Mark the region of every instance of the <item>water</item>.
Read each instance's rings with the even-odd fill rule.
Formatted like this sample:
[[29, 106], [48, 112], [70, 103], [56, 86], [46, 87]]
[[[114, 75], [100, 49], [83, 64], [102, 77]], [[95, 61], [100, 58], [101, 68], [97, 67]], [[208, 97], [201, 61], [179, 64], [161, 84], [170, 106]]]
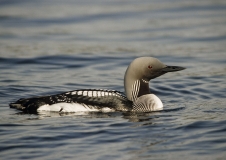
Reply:
[[[105, 1], [99, 0], [85, 1], [25, 0], [17, 1], [0, 1], [0, 138], [0, 159], [135, 159], [225, 159], [226, 155], [226, 65], [226, 4], [224, 0], [213, 1], [209, 0], [191, 1], [164, 0], [154, 1]], [[113, 89], [124, 92], [123, 77], [127, 66], [135, 58], [141, 56], [153, 56], [159, 58], [164, 64], [183, 66], [188, 69], [179, 72], [169, 73], [150, 82], [151, 89], [163, 102], [165, 110], [161, 112], [157, 112], [141, 114], [121, 113], [100, 113], [68, 114], [46, 113], [38, 115], [30, 114], [24, 114], [8, 107], [8, 103], [23, 98], [40, 95], [54, 94], [75, 89], [94, 88]]]

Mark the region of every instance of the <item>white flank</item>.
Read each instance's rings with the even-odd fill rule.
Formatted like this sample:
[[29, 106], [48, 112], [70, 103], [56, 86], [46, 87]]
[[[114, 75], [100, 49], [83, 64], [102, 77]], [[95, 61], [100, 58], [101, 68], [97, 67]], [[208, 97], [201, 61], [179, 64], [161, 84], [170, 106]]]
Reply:
[[104, 108], [103, 107], [101, 111], [104, 112], [109, 112], [116, 111], [107, 107]]
[[102, 108], [101, 110], [97, 109], [93, 106], [89, 106], [77, 103], [58, 103], [56, 104], [50, 105], [46, 104], [42, 106], [41, 106], [36, 110], [39, 111], [45, 111], [62, 112], [94, 112], [101, 111], [106, 112], [115, 111], [107, 107]]

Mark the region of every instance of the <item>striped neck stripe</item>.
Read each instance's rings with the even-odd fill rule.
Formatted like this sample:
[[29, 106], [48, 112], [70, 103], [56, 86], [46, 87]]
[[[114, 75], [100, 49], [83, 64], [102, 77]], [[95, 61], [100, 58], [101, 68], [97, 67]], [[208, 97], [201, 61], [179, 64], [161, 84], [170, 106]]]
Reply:
[[140, 81], [138, 80], [136, 80], [132, 86], [132, 94], [131, 92], [132, 98], [131, 96], [132, 101], [135, 101], [137, 99], [140, 88]]

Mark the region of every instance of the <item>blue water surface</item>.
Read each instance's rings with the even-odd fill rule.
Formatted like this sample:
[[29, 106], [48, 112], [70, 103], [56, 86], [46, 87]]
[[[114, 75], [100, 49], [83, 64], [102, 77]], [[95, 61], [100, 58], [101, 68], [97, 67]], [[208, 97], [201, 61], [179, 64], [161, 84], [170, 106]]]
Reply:
[[[124, 159], [128, 160], [147, 159], [188, 159], [223, 160], [226, 156], [226, 39], [226, 4], [224, 0], [215, 1], [207, 0], [194, 1], [162, 0], [140, 1], [72, 0], [57, 1], [53, 0], [9, 0], [0, 2], [0, 140], [0, 159], [96, 159], [100, 160], [111, 159]], [[151, 81], [150, 86], [151, 91], [161, 99], [165, 108], [162, 112], [142, 113], [123, 113], [119, 112], [101, 113], [78, 113], [64, 114], [45, 112], [41, 114], [25, 114], [17, 110], [9, 108], [8, 104], [20, 98], [26, 98], [34, 96], [54, 94], [71, 90], [93, 88], [112, 89], [124, 92], [123, 80], [125, 71], [131, 60], [141, 56], [152, 56], [157, 58], [167, 65], [176, 65], [186, 67], [183, 71], [166, 74]]]

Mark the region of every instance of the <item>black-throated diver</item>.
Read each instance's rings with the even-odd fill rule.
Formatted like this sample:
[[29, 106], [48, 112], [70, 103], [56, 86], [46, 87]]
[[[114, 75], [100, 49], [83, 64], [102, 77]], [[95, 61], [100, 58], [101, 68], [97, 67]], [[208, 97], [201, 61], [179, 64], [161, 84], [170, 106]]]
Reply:
[[90, 111], [124, 111], [147, 112], [161, 110], [163, 109], [163, 105], [160, 99], [155, 95], [150, 92], [149, 85], [149, 81], [168, 72], [180, 71], [186, 68], [175, 66], [168, 66], [164, 64], [157, 59], [152, 57], [141, 57], [137, 58], [131, 62], [127, 69], [124, 77], [124, 81], [125, 95], [123, 93], [113, 90], [91, 89], [76, 90], [54, 95], [47, 96], [35, 97], [24, 99], [20, 99], [14, 103], [9, 104], [11, 108], [15, 108], [21, 110], [25, 112], [32, 113], [42, 111], [69, 112]]

